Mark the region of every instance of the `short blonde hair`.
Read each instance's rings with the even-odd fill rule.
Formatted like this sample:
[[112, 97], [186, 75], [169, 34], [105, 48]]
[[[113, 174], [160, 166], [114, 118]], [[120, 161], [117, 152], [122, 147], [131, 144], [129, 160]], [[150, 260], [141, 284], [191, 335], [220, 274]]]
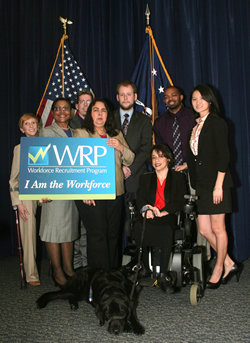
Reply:
[[26, 113], [20, 117], [18, 124], [19, 128], [22, 128], [23, 126], [24, 121], [25, 121], [31, 118], [35, 119], [38, 124], [38, 118], [35, 114], [31, 113]]

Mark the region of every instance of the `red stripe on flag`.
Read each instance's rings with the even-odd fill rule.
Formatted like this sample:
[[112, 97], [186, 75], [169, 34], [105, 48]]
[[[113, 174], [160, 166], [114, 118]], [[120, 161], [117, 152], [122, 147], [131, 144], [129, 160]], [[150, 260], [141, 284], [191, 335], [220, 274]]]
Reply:
[[45, 126], [45, 127], [50, 126], [53, 122], [54, 118], [53, 117], [51, 109], [48, 116]]
[[47, 101], [47, 99], [43, 98], [43, 99], [40, 105], [39, 110], [37, 113], [38, 116], [42, 117], [44, 111]]

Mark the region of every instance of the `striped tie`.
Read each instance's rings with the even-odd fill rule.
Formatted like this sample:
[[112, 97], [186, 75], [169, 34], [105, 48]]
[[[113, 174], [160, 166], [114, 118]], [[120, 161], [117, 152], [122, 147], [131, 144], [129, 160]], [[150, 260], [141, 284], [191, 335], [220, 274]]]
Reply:
[[175, 167], [182, 164], [183, 162], [182, 151], [180, 135], [180, 131], [179, 126], [176, 115], [174, 115], [174, 120], [172, 128], [173, 130], [173, 152], [175, 160]]
[[124, 115], [125, 118], [122, 126], [122, 131], [124, 136], [128, 135], [127, 134], [128, 126], [129, 122], [128, 118], [129, 116], [126, 112]]

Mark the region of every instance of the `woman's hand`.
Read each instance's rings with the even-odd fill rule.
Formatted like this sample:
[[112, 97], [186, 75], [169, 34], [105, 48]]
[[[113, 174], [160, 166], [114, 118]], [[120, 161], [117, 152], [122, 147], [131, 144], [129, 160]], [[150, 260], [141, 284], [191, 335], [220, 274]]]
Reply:
[[123, 156], [124, 148], [123, 146], [118, 139], [114, 138], [109, 138], [107, 142], [107, 145], [110, 147], [112, 147], [121, 152], [121, 153]]
[[215, 204], [219, 204], [223, 199], [223, 184], [225, 176], [225, 173], [223, 172], [218, 172], [217, 177], [215, 184], [215, 186], [213, 192], [213, 203]]
[[91, 205], [95, 206], [95, 201], [93, 200], [82, 200], [84, 204], [91, 206]]
[[47, 203], [53, 201], [47, 198], [43, 198], [40, 200], [39, 201], [40, 204], [45, 203]]
[[26, 215], [26, 214], [29, 215], [29, 212], [26, 207], [22, 204], [18, 204], [17, 206], [19, 215], [26, 223], [28, 220], [28, 219]]
[[214, 188], [213, 195], [213, 203], [215, 204], [219, 204], [223, 199], [223, 189], [221, 188]]
[[164, 210], [165, 211], [161, 211], [156, 207], [154, 207], [154, 211], [155, 217], [162, 217], [168, 215], [168, 212]]
[[148, 204], [146, 205], [144, 206], [146, 206], [150, 209], [146, 211], [148, 212], [145, 212], [141, 214], [144, 218], [145, 214], [146, 213], [146, 218], [149, 219], [153, 219], [155, 217], [162, 217], [168, 215], [168, 212], [166, 211], [162, 211], [162, 212], [156, 207], [152, 206]]
[[145, 206], [149, 208], [147, 211], [142, 213], [142, 216], [145, 217], [145, 212], [146, 214], [146, 218], [149, 219], [153, 219], [154, 217], [153, 206], [152, 206], [148, 204], [146, 205]]

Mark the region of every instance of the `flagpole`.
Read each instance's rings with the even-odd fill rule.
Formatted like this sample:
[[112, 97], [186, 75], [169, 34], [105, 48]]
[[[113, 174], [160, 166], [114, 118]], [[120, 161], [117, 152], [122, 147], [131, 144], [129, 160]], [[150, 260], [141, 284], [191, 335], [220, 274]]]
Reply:
[[[65, 93], [64, 88], [65, 90], [64, 83], [64, 46], [62, 43], [62, 96], [65, 97]], [[64, 18], [60, 16], [59, 19], [63, 24], [64, 34], [65, 37], [66, 35], [67, 24], [72, 24], [73, 22]]]
[[67, 24], [73, 24], [73, 22], [69, 20], [68, 21], [66, 17], [66, 19], [60, 16], [59, 19], [63, 24], [64, 34], [64, 35], [68, 34], [66, 32]]
[[63, 45], [65, 39], [66, 39], [69, 37], [66, 35], [64, 33], [61, 39], [59, 47], [57, 53], [53, 66], [52, 70], [49, 77], [47, 84], [40, 103], [38, 108], [37, 113], [37, 115], [39, 111], [44, 97], [45, 95], [49, 84], [55, 67], [59, 53], [60, 53], [61, 46]]
[[[154, 68], [154, 53], [152, 43], [151, 35], [149, 35], [149, 40], [150, 58], [150, 81], [152, 93], [151, 99], [152, 109], [152, 116], [151, 121], [152, 119], [152, 124], [154, 124], [157, 108], [157, 104], [156, 100], [154, 82], [154, 75], [152, 72], [152, 71]], [[150, 29], [152, 33], [152, 31], [149, 25], [150, 17], [150, 12], [148, 4], [147, 3], [145, 14], [147, 22], [147, 26], [145, 30], [147, 34], [150, 31], [147, 29]], [[154, 141], [154, 134], [153, 136], [153, 143]]]
[[149, 22], [150, 18], [149, 19], [150, 15], [150, 12], [148, 4], [147, 3], [145, 14], [147, 22], [147, 26], [149, 26]]
[[49, 77], [47, 84], [38, 108], [36, 115], [38, 115], [39, 111], [43, 101], [45, 95], [51, 79], [60, 51], [60, 50], [62, 46], [62, 93], [63, 97], [65, 97], [64, 86], [64, 40], [69, 38], [68, 37], [66, 33], [67, 25], [68, 24], [73, 24], [73, 22], [64, 18], [60, 16], [59, 19], [63, 24], [64, 33], [61, 39], [60, 43], [55, 60], [53, 66], [52, 70]]
[[147, 26], [145, 30], [149, 35], [152, 40], [152, 42], [153, 44], [159, 59], [165, 72], [170, 84], [173, 86], [174, 85], [170, 76], [169, 73], [168, 73], [161, 56], [155, 41], [152, 30], [150, 26]]
[[75, 103], [77, 99], [77, 93], [85, 89], [89, 89], [94, 94], [85, 77], [80, 67], [74, 57], [69, 46], [68, 37], [66, 33], [67, 24], [72, 24], [72, 22], [61, 17], [59, 19], [63, 24], [63, 28], [64, 32], [62, 36], [53, 66], [51, 73], [50, 71], [49, 79], [46, 85], [42, 100], [40, 102], [37, 114], [41, 119], [39, 126], [44, 127], [51, 125], [54, 120], [51, 108], [53, 102], [60, 97], [69, 97], [72, 103]]

